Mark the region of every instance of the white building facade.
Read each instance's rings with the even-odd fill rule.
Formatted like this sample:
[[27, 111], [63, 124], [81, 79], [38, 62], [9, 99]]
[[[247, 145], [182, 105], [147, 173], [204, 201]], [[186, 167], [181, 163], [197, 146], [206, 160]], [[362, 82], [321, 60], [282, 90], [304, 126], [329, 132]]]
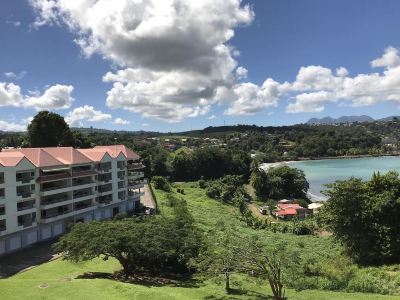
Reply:
[[89, 149], [76, 149], [69, 147], [12, 149], [0, 152], [0, 256], [31, 245], [37, 242], [52, 239], [66, 232], [69, 225], [78, 222], [89, 222], [93, 220], [101, 220], [113, 218], [116, 214], [133, 211], [140, 203], [140, 197], [143, 192], [144, 180], [143, 165], [138, 162], [139, 156], [123, 145], [101, 146]]

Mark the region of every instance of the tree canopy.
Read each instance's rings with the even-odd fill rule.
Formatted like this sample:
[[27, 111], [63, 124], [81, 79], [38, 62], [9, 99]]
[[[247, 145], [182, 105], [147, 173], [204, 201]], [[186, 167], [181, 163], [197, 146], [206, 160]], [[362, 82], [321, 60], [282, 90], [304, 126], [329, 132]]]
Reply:
[[377, 173], [372, 176], [371, 180], [365, 182], [360, 179], [354, 178], [345, 181], [341, 181], [328, 185], [329, 189], [325, 193], [329, 198], [319, 216], [321, 220], [327, 227], [343, 244], [346, 248], [349, 254], [360, 263], [371, 264], [378, 264], [396, 262], [400, 262], [400, 225], [399, 221], [400, 211], [400, 178], [397, 172], [391, 171], [384, 175]]
[[268, 169], [267, 171], [257, 169], [253, 171], [250, 181], [254, 189], [257, 196], [261, 199], [271, 199], [294, 198], [306, 199], [309, 186], [303, 171], [295, 168], [291, 168], [288, 166], [281, 166]]
[[74, 146], [74, 141], [73, 136], [70, 129], [68, 125], [65, 121], [63, 117], [55, 113], [47, 111], [41, 111], [36, 115], [28, 126], [28, 137], [29, 143], [31, 147], [45, 147], [68, 146]]

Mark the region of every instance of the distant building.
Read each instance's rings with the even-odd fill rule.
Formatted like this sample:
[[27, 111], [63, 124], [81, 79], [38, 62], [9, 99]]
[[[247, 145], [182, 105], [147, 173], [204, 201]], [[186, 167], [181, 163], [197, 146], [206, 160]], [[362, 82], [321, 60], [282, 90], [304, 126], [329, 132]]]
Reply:
[[299, 204], [291, 203], [293, 201], [289, 200], [286, 200], [286, 199], [278, 202], [277, 208], [274, 212], [275, 216], [281, 219], [286, 220], [290, 220], [296, 216], [299, 220], [303, 219], [308, 215], [312, 213], [309, 209], [300, 206]]
[[324, 204], [323, 203], [319, 203], [315, 202], [316, 203], [312, 203], [308, 205], [308, 209], [312, 210], [313, 214], [314, 214], [318, 213], [321, 207], [323, 207]]
[[100, 146], [89, 149], [75, 149], [71, 147], [36, 148], [11, 149], [0, 152], [0, 255], [17, 250], [43, 240], [51, 239], [64, 233], [69, 223], [86, 222], [111, 218], [121, 212], [132, 211], [140, 202], [141, 189], [143, 188], [143, 165], [137, 162], [140, 156], [121, 144], [111, 146]]

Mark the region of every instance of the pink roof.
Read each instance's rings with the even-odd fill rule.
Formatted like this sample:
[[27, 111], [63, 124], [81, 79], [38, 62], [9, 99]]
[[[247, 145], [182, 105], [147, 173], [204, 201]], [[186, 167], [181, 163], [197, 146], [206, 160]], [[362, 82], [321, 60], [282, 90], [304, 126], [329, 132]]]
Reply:
[[77, 150], [71, 147], [55, 147], [53, 148], [45, 148], [45, 151], [60, 161], [61, 161], [65, 164], [81, 164], [90, 163], [93, 161], [87, 157]]
[[138, 155], [124, 145], [117, 145], [115, 146], [100, 146], [89, 149], [75, 149], [71, 147], [60, 147], [38, 148], [30, 148], [6, 149], [0, 152], [0, 165], [5, 166], [16, 166], [24, 157], [37, 167], [43, 167], [58, 166], [74, 164], [82, 164], [101, 161], [106, 154], [108, 154], [112, 157], [116, 157], [122, 152], [128, 160], [135, 160], [140, 159]]
[[106, 149], [106, 150], [111, 156], [111, 157], [115, 158], [122, 152], [128, 160], [137, 160], [139, 159], [139, 155], [134, 152], [130, 149], [124, 145], [111, 145], [107, 146], [97, 146], [93, 149]]
[[0, 165], [5, 166], [3, 167], [16, 166], [24, 157], [24, 155], [22, 153], [18, 152], [10, 152], [6, 151], [8, 152], [0, 152]]

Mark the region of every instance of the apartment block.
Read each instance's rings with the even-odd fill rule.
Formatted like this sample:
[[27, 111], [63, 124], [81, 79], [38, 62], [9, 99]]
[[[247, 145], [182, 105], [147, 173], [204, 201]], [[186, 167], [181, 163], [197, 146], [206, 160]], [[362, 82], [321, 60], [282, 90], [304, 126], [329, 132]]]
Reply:
[[117, 214], [134, 210], [139, 204], [143, 189], [144, 166], [138, 162], [139, 156], [124, 145], [113, 145], [111, 146], [99, 146], [88, 149], [75, 149], [71, 147], [37, 148], [8, 149], [0, 152], [0, 256], [31, 245], [37, 242], [54, 238], [64, 233], [71, 223], [109, 219]]

